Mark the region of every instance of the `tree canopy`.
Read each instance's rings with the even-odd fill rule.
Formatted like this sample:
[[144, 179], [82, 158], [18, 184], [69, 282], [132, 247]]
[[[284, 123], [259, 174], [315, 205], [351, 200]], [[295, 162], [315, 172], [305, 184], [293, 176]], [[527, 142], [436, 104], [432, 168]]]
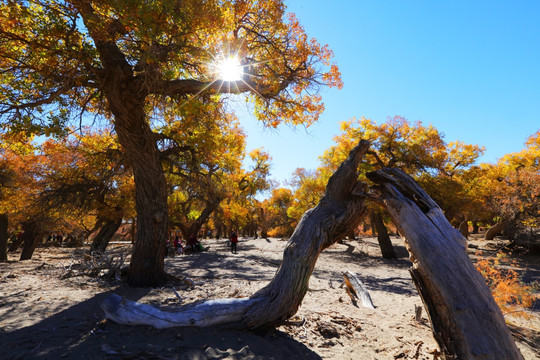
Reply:
[[[331, 64], [332, 53], [328, 48], [309, 38], [295, 16], [286, 13], [283, 1], [221, 1], [136, 1], [44, 0], [30, 1], [4, 0], [0, 5], [0, 113], [4, 130], [63, 135], [68, 131], [67, 125], [74, 121], [83, 122], [90, 118], [111, 122], [134, 175], [137, 218], [137, 237], [130, 266], [129, 283], [138, 286], [157, 285], [164, 282], [166, 277], [163, 268], [163, 243], [168, 230], [167, 186], [161, 160], [175, 148], [181, 152], [184, 143], [164, 148], [157, 142], [167, 136], [157, 132], [157, 121], [181, 121], [208, 111], [208, 106], [222, 106], [222, 93], [245, 93], [254, 106], [255, 116], [272, 127], [284, 122], [309, 125], [316, 120], [324, 108], [318, 91], [321, 86], [341, 86], [340, 74], [335, 64]], [[244, 72], [241, 80], [224, 82], [216, 72], [219, 60], [237, 57]]]

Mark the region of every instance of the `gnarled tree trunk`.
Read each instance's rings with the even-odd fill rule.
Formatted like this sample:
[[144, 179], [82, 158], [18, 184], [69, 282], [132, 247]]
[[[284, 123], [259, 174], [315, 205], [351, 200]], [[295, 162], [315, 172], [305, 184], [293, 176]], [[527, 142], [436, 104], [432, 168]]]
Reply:
[[23, 243], [23, 249], [19, 260], [29, 260], [32, 256], [35, 249], [39, 241], [37, 229], [37, 225], [33, 220], [23, 222], [22, 227], [23, 232], [21, 236]]
[[266, 218], [266, 214], [265, 209], [261, 207], [260, 210], [261, 234], [261, 238], [265, 238], [264, 239], [268, 238], [268, 226]]
[[348, 158], [340, 166], [329, 180], [324, 196], [316, 207], [307, 211], [303, 216], [290, 239], [284, 251], [283, 260], [276, 274], [270, 283], [250, 298], [259, 300], [248, 309], [244, 316], [244, 323], [252, 328], [277, 325], [295, 314], [305, 295], [308, 287], [308, 282], [318, 257], [322, 250], [345, 237], [350, 230], [358, 226], [365, 211], [365, 185], [358, 181], [358, 166], [369, 146], [368, 141], [361, 141], [351, 152]]
[[120, 142], [132, 165], [135, 184], [135, 194], [137, 217], [137, 228], [128, 277], [128, 283], [132, 286], [144, 287], [162, 285], [166, 280], [166, 274], [164, 270], [165, 242], [168, 237], [168, 219], [167, 188], [165, 176], [162, 167], [158, 149], [152, 132], [144, 114], [143, 102], [130, 108], [128, 103], [121, 107], [123, 111], [115, 116], [115, 129]]
[[380, 199], [392, 217], [400, 232], [405, 238], [413, 265], [411, 273], [431, 319], [434, 336], [444, 353], [451, 359], [523, 359], [506, 325], [501, 311], [495, 302], [485, 281], [470, 260], [466, 252], [466, 240], [447, 220], [439, 207], [411, 177], [396, 169], [384, 169], [366, 175], [373, 181], [379, 185]]
[[[174, 313], [167, 313], [146, 305], [119, 300], [117, 296], [113, 296], [102, 305], [108, 318], [120, 323], [133, 324], [151, 324], [159, 328], [185, 325], [204, 326], [242, 320], [245, 325], [251, 328], [270, 327], [280, 323], [295, 314], [307, 291], [309, 279], [319, 254], [324, 249], [338, 241], [359, 224], [365, 209], [365, 185], [358, 181], [358, 166], [369, 145], [368, 141], [362, 141], [351, 152], [347, 160], [343, 162], [328, 182], [325, 194], [318, 205], [305, 213], [288, 243], [285, 250], [282, 263], [271, 282], [248, 299], [234, 299], [234, 308], [231, 304], [231, 299], [216, 300], [209, 302], [211, 306], [197, 306], [196, 314], [190, 317], [193, 306], [184, 307]], [[216, 323], [214, 309], [219, 309], [219, 313], [231, 313], [235, 316], [224, 316]], [[199, 311], [204, 308], [202, 315]], [[140, 314], [134, 317], [134, 313]]]
[[148, 91], [144, 83], [147, 79], [134, 74], [134, 68], [115, 42], [113, 33], [104, 32], [99, 18], [89, 2], [82, 1], [76, 4], [82, 19], [94, 42], [102, 64], [102, 71], [97, 71], [96, 77], [107, 100], [108, 109], [113, 115], [113, 124], [120, 143], [133, 170], [135, 185], [135, 200], [137, 216], [137, 231], [130, 264], [128, 283], [133, 286], [158, 286], [165, 283], [167, 277], [164, 268], [165, 244], [168, 234], [167, 186], [155, 137], [145, 111], [146, 99]]
[[109, 220], [106, 220], [104, 224], [100, 229], [98, 233], [91, 244], [90, 251], [93, 252], [97, 251], [98, 252], [103, 253], [106, 249], [110, 241], [116, 232], [122, 224], [122, 219]]
[[479, 232], [479, 226], [478, 221], [474, 220], [472, 223], [473, 228], [472, 233], [473, 234], [478, 234]]
[[219, 205], [221, 203], [221, 199], [216, 199], [218, 200], [211, 201], [206, 204], [206, 206], [196, 220], [188, 227], [181, 223], [171, 223], [171, 226], [178, 226], [181, 232], [184, 239], [188, 239], [192, 236], [197, 237], [202, 227], [208, 220], [211, 215]]
[[[434, 335], [448, 358], [465, 359], [523, 359], [484, 280], [471, 263], [465, 250], [465, 240], [458, 231], [449, 224], [442, 211], [428, 195], [409, 177], [399, 170], [386, 169], [369, 175], [372, 180], [380, 185], [379, 201], [384, 204], [407, 242], [413, 265], [412, 274], [432, 321]], [[158, 328], [178, 326], [206, 326], [241, 321], [248, 327], [253, 328], [274, 326], [284, 321], [296, 312], [308, 288], [308, 282], [316, 261], [321, 251], [339, 240], [360, 222], [365, 209], [365, 185], [358, 181], [357, 167], [369, 144], [362, 140], [329, 180], [325, 194], [318, 205], [305, 213], [285, 249], [282, 263], [271, 282], [249, 298], [212, 300], [200, 304], [184, 306], [174, 313], [162, 311], [148, 305], [134, 303], [113, 295], [102, 304], [108, 318], [123, 324], [150, 324]]]
[[373, 227], [376, 231], [377, 235], [377, 239], [380, 247], [383, 258], [390, 259], [396, 259], [397, 257], [389, 236], [387, 229], [383, 222], [382, 215], [379, 211], [373, 210], [371, 213], [371, 222]]
[[493, 240], [495, 236], [496, 236], [501, 233], [507, 224], [505, 221], [500, 221], [500, 222], [489, 228], [486, 232], [484, 238], [486, 240]]

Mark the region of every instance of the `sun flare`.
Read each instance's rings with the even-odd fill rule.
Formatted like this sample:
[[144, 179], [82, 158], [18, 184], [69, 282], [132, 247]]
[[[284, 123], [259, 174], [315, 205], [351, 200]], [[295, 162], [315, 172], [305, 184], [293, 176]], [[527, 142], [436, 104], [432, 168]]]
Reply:
[[218, 60], [215, 66], [216, 74], [219, 79], [223, 81], [237, 81], [242, 79], [244, 72], [243, 68], [237, 56], [229, 56]]

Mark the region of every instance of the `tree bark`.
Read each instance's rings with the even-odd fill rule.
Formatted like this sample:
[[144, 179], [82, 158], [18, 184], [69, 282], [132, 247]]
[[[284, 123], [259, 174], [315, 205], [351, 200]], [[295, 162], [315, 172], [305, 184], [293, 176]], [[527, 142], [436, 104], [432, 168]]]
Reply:
[[350, 153], [348, 158], [343, 162], [329, 180], [324, 195], [317, 206], [304, 214], [285, 248], [282, 263], [271, 282], [252, 296], [253, 299], [260, 299], [244, 314], [244, 322], [248, 327], [252, 328], [273, 326], [282, 322], [295, 314], [305, 295], [308, 287], [308, 282], [320, 252], [344, 237], [354, 228], [358, 226], [366, 209], [365, 202], [365, 184], [358, 181], [358, 166], [369, 147], [369, 142], [362, 140]]
[[[144, 109], [144, 100], [146, 95], [139, 90], [136, 83], [130, 78], [133, 74], [124, 68], [122, 61], [118, 61], [118, 71], [113, 73], [105, 83], [104, 89], [111, 110], [114, 115], [114, 127], [121, 145], [133, 170], [135, 186], [135, 201], [137, 216], [137, 224], [136, 237], [133, 249], [127, 281], [129, 285], [139, 287], [159, 286], [165, 283], [167, 278], [164, 270], [165, 242], [168, 236], [168, 219], [167, 186], [158, 148]], [[118, 51], [117, 55], [124, 59], [122, 54]], [[113, 48], [111, 52], [115, 53], [117, 49]]]
[[165, 243], [168, 233], [167, 186], [158, 148], [145, 111], [146, 98], [148, 94], [148, 88], [144, 83], [147, 78], [135, 75], [133, 67], [115, 41], [115, 34], [103, 31], [99, 17], [94, 11], [90, 2], [81, 1], [75, 4], [99, 54], [102, 68], [96, 71], [96, 77], [107, 101], [108, 109], [113, 115], [113, 124], [119, 141], [133, 170], [135, 185], [135, 200], [137, 216], [137, 229], [128, 276], [128, 285], [142, 287], [163, 285], [166, 281], [166, 274], [164, 270]]
[[209, 218], [215, 210], [220, 204], [221, 200], [216, 200], [208, 203], [199, 216], [189, 227], [184, 226], [184, 224], [179, 224], [177, 223], [170, 226], [178, 226], [184, 238], [188, 239], [192, 236], [197, 237], [203, 225], [207, 222]]
[[105, 252], [107, 246], [114, 235], [121, 225], [122, 223], [122, 218], [114, 220], [109, 220], [105, 221], [105, 223], [100, 229], [98, 233], [94, 239], [91, 245], [90, 250], [92, 252], [96, 252], [96, 251], [101, 253]]
[[472, 234], [478, 234], [479, 230], [479, 226], [478, 221], [473, 221], [472, 224], [473, 227]]
[[126, 114], [127, 120], [122, 113], [116, 115], [115, 128], [119, 141], [130, 160], [133, 169], [135, 185], [135, 199], [137, 215], [137, 225], [136, 236], [128, 276], [128, 285], [140, 287], [159, 286], [166, 282], [166, 274], [164, 270], [165, 242], [168, 237], [168, 213], [166, 181], [162, 167], [157, 146], [153, 138], [153, 134], [145, 118], [143, 105], [139, 104]]
[[8, 215], [4, 213], [5, 214], [0, 214], [0, 261], [7, 261], [7, 253], [8, 231]]
[[484, 239], [487, 240], [493, 240], [496, 235], [500, 234], [507, 224], [505, 221], [500, 221], [500, 222], [491, 227], [486, 231]]
[[448, 359], [523, 359], [506, 325], [501, 311], [495, 302], [485, 281], [470, 260], [466, 252], [466, 239], [454, 228], [449, 224], [442, 211], [412, 178], [397, 169], [384, 169], [368, 174], [368, 178], [378, 184], [379, 199], [385, 206], [404, 237], [413, 263], [411, 274], [431, 319], [433, 335]]
[[37, 232], [37, 224], [33, 221], [25, 221], [22, 225], [23, 232], [21, 237], [23, 242], [23, 249], [19, 260], [27, 260], [31, 259], [34, 251], [38, 244], [39, 240]]
[[392, 244], [386, 227], [383, 222], [382, 215], [379, 211], [373, 210], [371, 213], [371, 221], [374, 229], [376, 229], [377, 234], [377, 238], [381, 251], [383, 258], [390, 259], [398, 259]]
[[460, 232], [465, 238], [466, 239], [468, 239], [469, 235], [468, 222], [469, 221], [465, 220], [461, 222], [458, 229]]

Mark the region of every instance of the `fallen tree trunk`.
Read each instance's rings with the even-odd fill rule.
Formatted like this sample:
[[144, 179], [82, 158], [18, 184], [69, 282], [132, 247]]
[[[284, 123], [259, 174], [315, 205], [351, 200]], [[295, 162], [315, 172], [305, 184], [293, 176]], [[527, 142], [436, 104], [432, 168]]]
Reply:
[[[447, 359], [523, 359], [513, 340], [502, 315], [482, 277], [473, 266], [466, 253], [466, 239], [450, 225], [439, 207], [410, 177], [398, 170], [386, 169], [368, 174], [371, 180], [378, 184], [378, 196], [370, 196], [384, 205], [406, 240], [413, 264], [411, 273], [431, 320], [434, 335]], [[320, 252], [342, 238], [354, 227], [358, 225], [365, 210], [365, 185], [358, 181], [358, 165], [368, 146], [367, 142], [361, 141], [330, 179], [324, 196], [316, 207], [305, 213], [285, 249], [282, 263], [271, 282], [249, 298], [213, 300], [198, 304], [181, 306], [176, 313], [163, 312], [148, 305], [134, 303], [113, 295], [102, 304], [106, 317], [123, 324], [145, 324], [157, 327], [188, 326], [206, 326], [240, 322], [250, 328], [270, 327], [282, 323], [295, 314], [307, 291], [309, 279]]]
[[254, 300], [247, 298], [240, 298], [209, 300], [201, 303], [184, 305], [177, 312], [171, 312], [163, 311], [147, 304], [143, 304], [131, 301], [123, 298], [118, 295], [114, 294], [106, 299], [101, 305], [108, 318], [118, 323], [132, 325], [151, 325], [158, 329], [183, 326], [208, 327], [228, 323], [233, 323], [242, 321], [245, 311], [253, 304]]
[[[248, 299], [227, 299], [202, 303], [200, 308], [205, 315], [199, 320], [194, 320], [196, 324], [208, 324], [209, 318], [214, 318], [217, 311], [236, 314], [232, 317], [220, 316], [210, 324], [215, 325], [241, 320], [245, 326], [251, 328], [272, 327], [285, 321], [296, 313], [308, 289], [308, 283], [318, 257], [321, 251], [344, 237], [358, 225], [366, 208], [364, 201], [366, 199], [365, 184], [358, 180], [359, 174], [358, 170], [359, 164], [369, 147], [369, 142], [362, 140], [350, 153], [348, 158], [343, 162], [329, 180], [323, 197], [317, 206], [305, 213], [285, 248], [282, 262], [272, 281]], [[101, 305], [108, 319], [124, 324], [146, 324], [163, 327], [193, 325], [190, 320], [196, 318], [188, 314], [194, 311], [193, 307], [187, 305], [182, 307], [175, 313], [164, 312], [147, 305], [139, 304], [120, 299], [114, 295]], [[162, 321], [155, 323], [155, 315], [159, 315]], [[138, 316], [139, 320], [134, 320], [134, 314]]]
[[383, 169], [366, 175], [378, 185], [378, 200], [383, 203], [404, 237], [413, 263], [411, 274], [430, 317], [434, 336], [448, 359], [523, 359], [506, 325], [501, 311], [495, 302], [485, 281], [470, 260], [466, 252], [466, 239], [453, 227], [449, 224], [440, 208], [411, 177], [396, 169]]

